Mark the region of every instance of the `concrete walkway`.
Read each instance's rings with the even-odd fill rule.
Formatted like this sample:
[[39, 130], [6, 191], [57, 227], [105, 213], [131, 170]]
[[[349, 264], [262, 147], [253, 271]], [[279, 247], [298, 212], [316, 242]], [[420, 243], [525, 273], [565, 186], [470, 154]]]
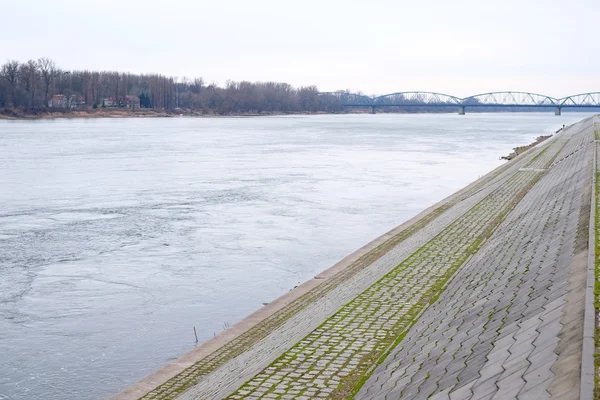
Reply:
[[381, 238], [308, 283], [174, 363], [120, 394], [117, 399], [260, 399], [312, 399], [317, 398], [402, 399], [545, 399], [590, 399], [593, 386], [593, 360], [583, 352], [584, 334], [593, 334], [593, 324], [584, 331], [584, 312], [593, 310], [593, 296], [589, 298], [588, 269], [590, 218], [595, 151], [593, 118], [570, 127], [541, 146], [523, 154]]

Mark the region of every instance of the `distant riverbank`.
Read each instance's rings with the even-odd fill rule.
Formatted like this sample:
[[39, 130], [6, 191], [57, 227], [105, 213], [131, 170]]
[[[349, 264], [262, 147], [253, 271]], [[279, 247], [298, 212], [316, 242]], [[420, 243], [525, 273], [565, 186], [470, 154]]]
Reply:
[[323, 112], [309, 113], [286, 113], [276, 112], [254, 113], [221, 114], [192, 110], [182, 109], [167, 111], [168, 110], [139, 109], [135, 110], [120, 108], [100, 108], [91, 110], [46, 109], [32, 110], [10, 109], [0, 109], [0, 119], [11, 120], [57, 119], [58, 118], [110, 118], [163, 117], [177, 117], [182, 116], [205, 117], [228, 116], [259, 116], [282, 115], [306, 115], [327, 114]]
[[[295, 115], [328, 115], [351, 114], [371, 114], [370, 109], [361, 109], [359, 108], [335, 112], [318, 111], [314, 112], [285, 112], [277, 111], [234, 113], [219, 113], [212, 111], [192, 110], [188, 109], [162, 110], [140, 108], [135, 110], [124, 108], [102, 108], [87, 110], [53, 109], [52, 108], [40, 109], [14, 109], [0, 108], [0, 120], [24, 120], [57, 119], [96, 118], [139, 118], [168, 117], [249, 117]], [[455, 114], [455, 112], [450, 112], [443, 110], [414, 110], [410, 111], [402, 110], [403, 111], [385, 112], [380, 112], [380, 114]], [[497, 113], [510, 113], [512, 112], [500, 111]]]
[[[142, 108], [134, 110], [125, 108], [102, 108], [87, 110], [51, 109], [53, 108], [41, 109], [12, 109], [0, 108], [0, 120], [22, 120], [92, 118], [133, 118], [142, 117], [146, 118], [153, 117], [179, 117], [183, 116], [192, 117], [247, 117], [270, 116], [293, 115], [325, 115], [348, 114], [370, 114], [372, 110], [365, 108], [363, 109], [359, 108], [335, 112], [318, 111], [314, 112], [283, 112], [277, 111], [234, 113], [219, 113], [211, 111], [193, 110], [187, 109], [165, 110], [146, 109]], [[456, 112], [451, 112], [440, 110], [419, 110], [417, 111], [397, 111], [389, 114], [453, 114]], [[384, 111], [380, 114], [388, 114]]]

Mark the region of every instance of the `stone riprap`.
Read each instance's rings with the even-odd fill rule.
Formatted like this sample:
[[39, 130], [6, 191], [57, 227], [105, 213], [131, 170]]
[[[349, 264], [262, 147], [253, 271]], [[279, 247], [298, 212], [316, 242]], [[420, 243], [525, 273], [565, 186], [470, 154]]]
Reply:
[[[590, 390], [581, 390], [583, 326], [587, 282], [586, 278], [595, 147], [594, 119], [587, 119], [568, 128], [543, 145], [526, 152], [419, 216], [378, 246], [334, 274], [323, 276], [319, 285], [280, 308], [211, 353], [176, 374], [171, 374], [140, 398], [149, 399], [313, 399], [318, 398], [405, 399], [502, 399], [585, 398]], [[116, 398], [138, 398], [131, 389]]]

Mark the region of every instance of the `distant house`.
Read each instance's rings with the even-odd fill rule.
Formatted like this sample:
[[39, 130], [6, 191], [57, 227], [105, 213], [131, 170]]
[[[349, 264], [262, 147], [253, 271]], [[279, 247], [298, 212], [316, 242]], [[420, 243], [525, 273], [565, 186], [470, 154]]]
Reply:
[[86, 105], [85, 99], [83, 96], [79, 95], [73, 95], [69, 97], [69, 107], [72, 108], [84, 108]]
[[116, 107], [117, 105], [117, 104], [114, 97], [108, 97], [110, 98], [106, 98], [102, 99], [102, 106], [105, 107]]
[[68, 99], [65, 95], [61, 94], [55, 94], [48, 102], [48, 107], [55, 108], [68, 108]]
[[48, 102], [48, 107], [53, 108], [80, 108], [85, 106], [85, 101], [83, 96], [77, 95], [73, 95], [55, 94]]
[[140, 108], [140, 101], [139, 97], [131, 95], [126, 95], [125, 98], [124, 106], [127, 108], [136, 109]]
[[113, 96], [103, 99], [102, 102], [103, 107], [122, 107], [134, 109], [140, 108], [140, 100], [138, 96], [128, 95], [124, 97], [119, 97], [117, 102]]

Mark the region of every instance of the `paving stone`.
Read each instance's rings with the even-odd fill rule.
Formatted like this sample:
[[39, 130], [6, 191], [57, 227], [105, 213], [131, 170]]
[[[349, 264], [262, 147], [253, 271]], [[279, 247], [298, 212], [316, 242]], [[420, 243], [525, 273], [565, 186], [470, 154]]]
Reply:
[[524, 392], [530, 391], [533, 388], [539, 385], [543, 382], [547, 381], [553, 378], [555, 374], [550, 370], [557, 358], [555, 358], [548, 362], [549, 363], [544, 364], [537, 368], [533, 369], [530, 367], [527, 371], [523, 377], [526, 382], [526, 384], [523, 389]]
[[549, 387], [549, 382], [545, 381], [547, 382], [542, 382], [536, 386], [532, 387], [528, 389], [523, 388], [518, 394], [518, 400], [542, 400], [552, 398], [547, 390], [548, 385]]
[[460, 400], [469, 399], [471, 398], [473, 394], [471, 390], [471, 388], [475, 382], [476, 381], [473, 381], [463, 386], [459, 389], [454, 391], [454, 390], [450, 392], [450, 399], [453, 400]]

